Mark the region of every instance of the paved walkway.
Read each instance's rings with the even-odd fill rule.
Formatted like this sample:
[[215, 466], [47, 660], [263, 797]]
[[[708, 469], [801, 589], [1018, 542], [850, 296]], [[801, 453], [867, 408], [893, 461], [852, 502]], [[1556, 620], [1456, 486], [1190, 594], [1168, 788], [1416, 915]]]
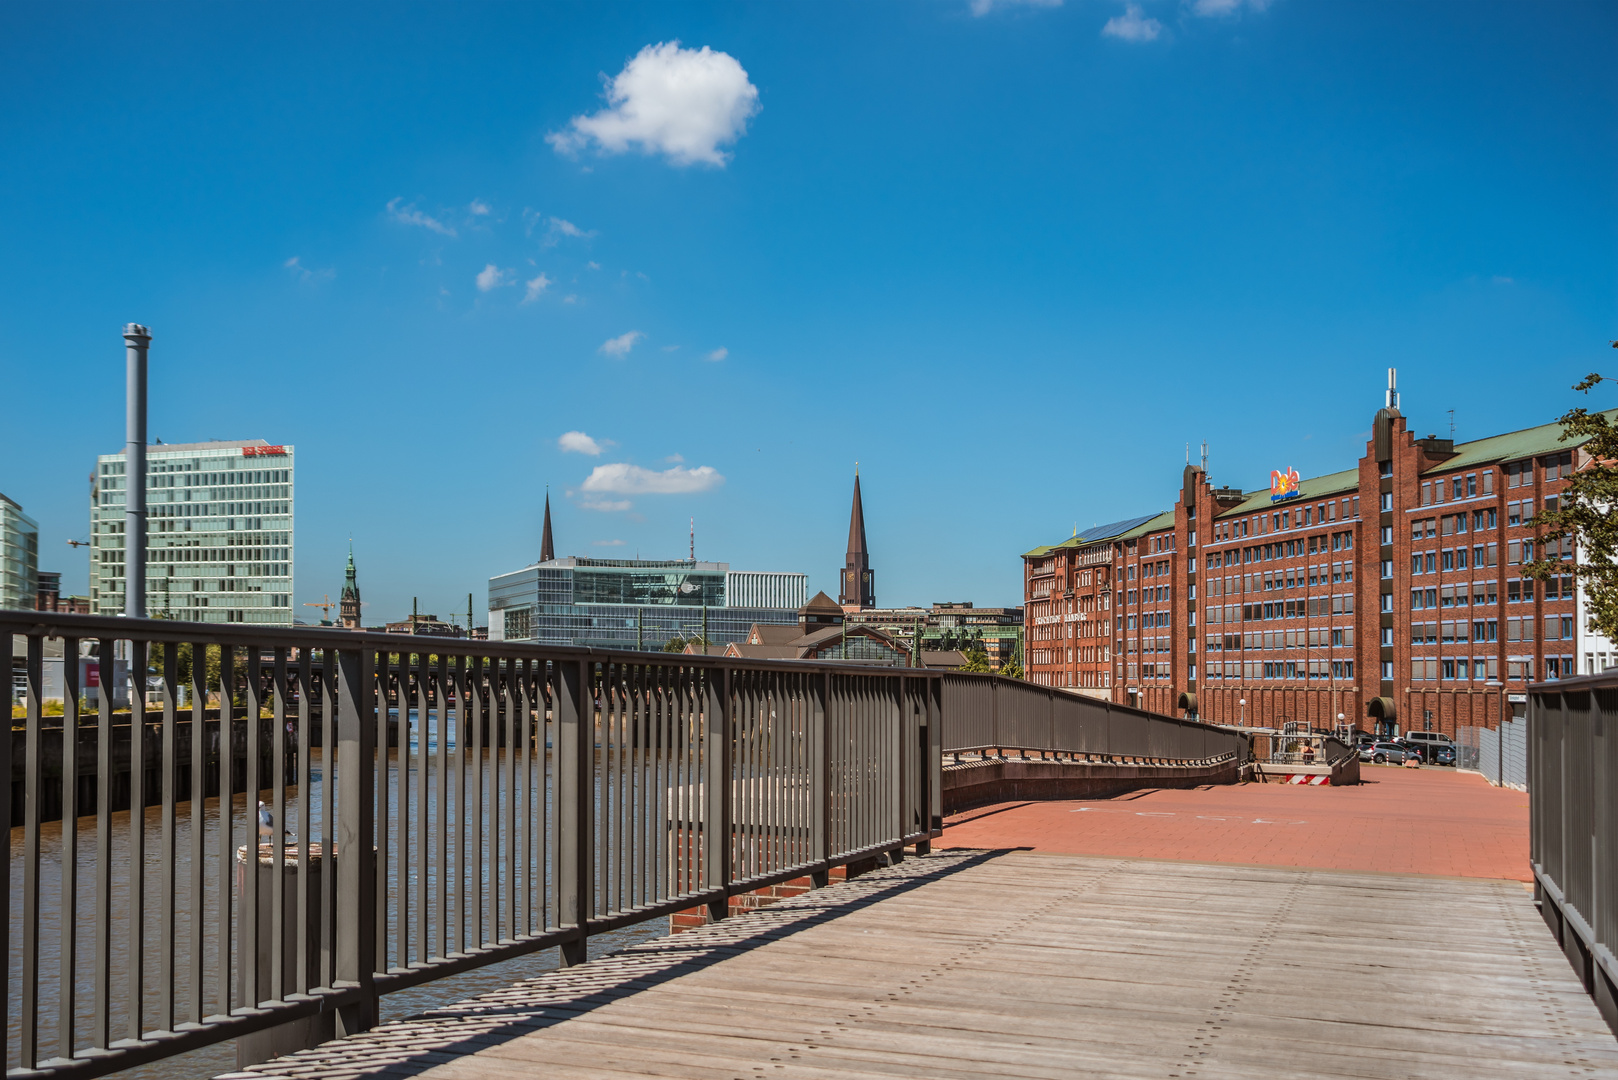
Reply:
[[935, 854], [446, 1009], [260, 1067], [255, 1077], [624, 1078], [1016, 1077], [1265, 1078], [1275, 1077], [1568, 1078], [1618, 1074], [1618, 1045], [1579, 985], [1517, 882], [1006, 852], [956, 851]]
[[1029, 848], [1041, 852], [1192, 860], [1210, 862], [1529, 880], [1528, 797], [1522, 792], [1494, 788], [1478, 775], [1447, 770], [1363, 765], [1361, 785], [1339, 787], [1251, 784], [1182, 790], [1157, 790], [1106, 800], [1011, 803], [964, 812], [947, 820], [943, 846], [973, 848]]

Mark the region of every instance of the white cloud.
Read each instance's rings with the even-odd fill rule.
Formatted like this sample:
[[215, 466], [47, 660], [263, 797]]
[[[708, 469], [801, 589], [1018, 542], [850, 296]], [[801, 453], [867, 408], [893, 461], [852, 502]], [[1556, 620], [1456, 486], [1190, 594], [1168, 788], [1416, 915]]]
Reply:
[[562, 303], [570, 305], [578, 303], [576, 294], [569, 294], [563, 298]]
[[692, 469], [676, 466], [660, 472], [625, 463], [614, 463], [595, 467], [581, 487], [584, 492], [627, 495], [668, 494], [686, 494], [707, 491], [725, 482], [723, 476], [710, 466], [702, 466]]
[[571, 222], [552, 216], [549, 221], [551, 231], [568, 237], [589, 239], [597, 235], [596, 230], [585, 230]]
[[591, 456], [599, 456], [605, 448], [614, 444], [609, 440], [597, 440], [580, 431], [568, 431], [558, 438], [559, 448], [564, 452], [582, 453]]
[[1494, 284], [1499, 285], [1510, 285], [1514, 284], [1514, 277], [1496, 275], [1491, 279]]
[[682, 454], [674, 453], [663, 459], [664, 463], [674, 464], [683, 463], [684, 459]]
[[670, 345], [661, 346], [661, 351], [669, 353], [676, 352], [682, 347], [677, 344], [672, 344]]
[[590, 261], [586, 264], [588, 269], [595, 270], [600, 270], [601, 268], [600, 264], [594, 261]]
[[1194, 0], [1191, 6], [1192, 12], [1198, 16], [1211, 17], [1220, 17], [1234, 14], [1245, 6], [1255, 12], [1263, 12], [1270, 4], [1270, 0]]
[[709, 361], [722, 361], [728, 357], [728, 348], [720, 347], [706, 354], [704, 358]]
[[330, 280], [335, 276], [334, 268], [312, 269], [304, 266], [297, 255], [285, 260], [283, 266], [301, 283], [310, 284]]
[[645, 336], [642, 332], [635, 330], [608, 340], [599, 348], [599, 352], [603, 355], [620, 358], [628, 355], [637, 341]]
[[538, 276], [525, 282], [525, 293], [522, 303], [527, 304], [534, 302], [553, 282], [547, 275], [541, 272]]
[[1109, 19], [1102, 29], [1102, 34], [1137, 43], [1155, 40], [1161, 32], [1162, 24], [1154, 18], [1144, 17], [1141, 7], [1135, 3], [1127, 3], [1124, 14]]
[[455, 229], [420, 211], [412, 204], [402, 206], [403, 198], [396, 198], [387, 203], [387, 212], [391, 219], [402, 224], [420, 226], [449, 237], [457, 236]]
[[633, 504], [630, 500], [587, 500], [580, 503], [584, 509], [602, 512], [618, 512], [630, 510]]
[[971, 13], [978, 18], [988, 14], [995, 9], [1017, 6], [1052, 8], [1061, 6], [1064, 0], [971, 0], [970, 7]]
[[489, 216], [492, 212], [490, 205], [474, 197], [469, 206], [469, 212], [475, 216]]
[[624, 546], [626, 541], [620, 539], [609, 539], [605, 540], [598, 540], [592, 541], [593, 546], [615, 547]]
[[723, 167], [729, 157], [718, 147], [735, 142], [745, 132], [747, 120], [759, 111], [758, 91], [740, 64], [731, 55], [708, 48], [684, 49], [675, 41], [645, 46], [606, 87], [607, 108], [589, 116], [574, 116], [568, 129], [546, 137], [559, 152], [572, 155], [593, 141], [605, 153], [622, 153], [636, 145], [644, 154], [663, 153], [679, 166], [703, 163]]
[[483, 292], [488, 292], [503, 285], [513, 284], [509, 279], [513, 271], [498, 269], [495, 264], [491, 263], [476, 275], [476, 284], [478, 289]]

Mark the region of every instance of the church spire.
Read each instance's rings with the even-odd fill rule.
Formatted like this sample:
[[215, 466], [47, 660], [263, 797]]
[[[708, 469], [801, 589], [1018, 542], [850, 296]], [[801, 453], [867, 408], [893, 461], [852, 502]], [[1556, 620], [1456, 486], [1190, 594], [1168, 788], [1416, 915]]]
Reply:
[[841, 574], [839, 603], [847, 609], [856, 610], [875, 606], [873, 578], [869, 563], [858, 465], [856, 463], [856, 475], [851, 510], [848, 545], [845, 567]]
[[539, 561], [543, 563], [553, 560], [555, 556], [552, 530], [551, 513], [547, 486], [545, 501], [543, 529]]
[[345, 577], [345, 583], [341, 592], [339, 606], [340, 624], [347, 629], [360, 629], [360, 613], [361, 603], [353, 554], [352, 539], [350, 542]]

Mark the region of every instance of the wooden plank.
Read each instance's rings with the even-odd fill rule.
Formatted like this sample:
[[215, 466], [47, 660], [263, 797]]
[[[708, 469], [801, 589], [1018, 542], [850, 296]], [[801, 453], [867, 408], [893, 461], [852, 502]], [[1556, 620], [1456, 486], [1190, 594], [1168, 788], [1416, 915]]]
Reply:
[[259, 1067], [254, 1071], [323, 1080], [364, 1076], [493, 1077], [925, 1077], [967, 1080], [990, 1076], [1243, 1077], [1543, 1077], [1618, 1071], [1618, 1047], [1516, 883], [1013, 853], [985, 860], [947, 853], [919, 859], [741, 917], [539, 978], [432, 1014]]

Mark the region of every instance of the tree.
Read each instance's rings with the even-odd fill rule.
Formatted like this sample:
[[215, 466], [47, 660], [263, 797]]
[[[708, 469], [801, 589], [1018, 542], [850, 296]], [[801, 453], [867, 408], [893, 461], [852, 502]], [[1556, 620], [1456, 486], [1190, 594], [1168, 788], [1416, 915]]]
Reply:
[[1008, 678], [1019, 679], [1024, 679], [1024, 671], [1020, 663], [1016, 657], [1012, 656], [999, 669], [998, 674]]
[[[1589, 600], [1590, 629], [1611, 639], [1618, 639], [1618, 511], [1618, 430], [1604, 413], [1577, 407], [1562, 416], [1562, 441], [1583, 440], [1582, 455], [1589, 461], [1585, 467], [1575, 469], [1555, 509], [1539, 513], [1526, 524], [1545, 530], [1541, 535], [1542, 553], [1556, 549], [1564, 539], [1571, 538], [1576, 555], [1574, 563], [1544, 557], [1526, 566], [1526, 573], [1542, 580], [1571, 571], [1583, 587]], [[1594, 372], [1572, 388], [1587, 394], [1602, 382], [1618, 382]]]
[[959, 670], [966, 672], [988, 673], [990, 669], [988, 655], [981, 643], [975, 642], [965, 652], [965, 662]]
[[678, 653], [683, 652], [686, 645], [686, 640], [677, 636], [668, 641], [663, 647], [662, 651], [672, 653]]

